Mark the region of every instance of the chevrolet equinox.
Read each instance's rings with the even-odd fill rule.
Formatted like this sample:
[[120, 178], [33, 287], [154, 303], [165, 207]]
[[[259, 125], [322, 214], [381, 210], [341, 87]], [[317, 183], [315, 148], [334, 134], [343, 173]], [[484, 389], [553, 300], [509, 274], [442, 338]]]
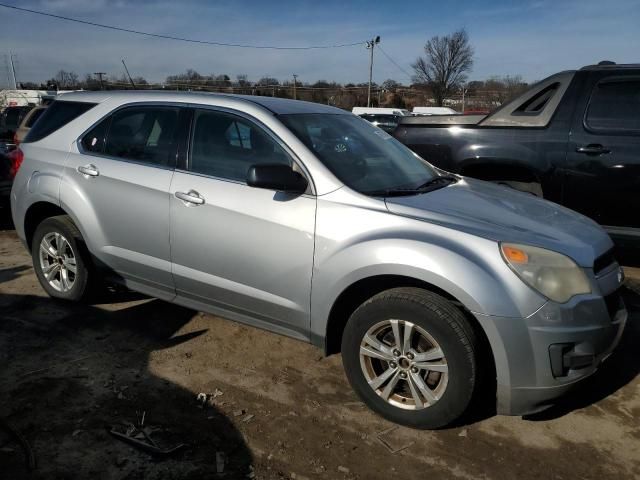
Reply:
[[265, 97], [193, 93], [191, 92], [77, 92], [63, 95], [47, 109], [29, 132], [18, 154], [20, 166], [10, 195], [16, 231], [31, 253], [37, 277], [49, 296], [72, 301], [84, 300], [105, 277], [145, 294], [313, 343], [329, 354], [341, 352], [348, 382], [370, 408], [393, 422], [417, 428], [439, 428], [463, 416], [478, 393], [490, 391], [499, 414], [521, 415], [542, 410], [579, 381], [591, 375], [617, 344], [628, 316], [618, 289], [624, 279], [607, 234], [591, 219], [526, 193], [438, 170], [377, 127], [348, 112], [319, 104]]

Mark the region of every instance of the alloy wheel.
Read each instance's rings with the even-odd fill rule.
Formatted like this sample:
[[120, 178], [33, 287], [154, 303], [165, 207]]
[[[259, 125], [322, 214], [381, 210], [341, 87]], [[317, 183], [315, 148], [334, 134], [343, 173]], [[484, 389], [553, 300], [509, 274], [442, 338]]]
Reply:
[[61, 234], [57, 232], [52, 232], [46, 234], [41, 241], [39, 249], [40, 266], [42, 274], [51, 287], [60, 292], [67, 292], [71, 290], [75, 282], [77, 269], [76, 256], [68, 240]]
[[369, 386], [383, 399], [390, 404], [400, 408], [411, 410], [419, 410], [430, 407], [440, 400], [447, 387], [449, 375], [448, 366], [444, 353], [440, 346], [426, 330], [408, 321], [391, 319], [377, 323], [366, 332], [360, 344], [360, 366]]

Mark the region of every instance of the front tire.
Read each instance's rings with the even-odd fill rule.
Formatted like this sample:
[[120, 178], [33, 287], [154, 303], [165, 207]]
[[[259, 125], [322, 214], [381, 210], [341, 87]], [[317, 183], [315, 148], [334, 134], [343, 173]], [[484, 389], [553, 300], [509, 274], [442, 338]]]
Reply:
[[91, 271], [89, 258], [81, 234], [71, 219], [65, 215], [45, 219], [36, 229], [31, 245], [33, 266], [40, 283], [49, 296], [65, 300], [77, 302], [88, 299], [92, 291], [94, 273]]
[[462, 312], [443, 297], [420, 288], [395, 288], [376, 295], [360, 306], [351, 316], [345, 328], [342, 341], [342, 353], [345, 372], [354, 390], [371, 409], [390, 421], [414, 428], [433, 429], [444, 427], [459, 419], [469, 406], [477, 383], [477, 354], [479, 347], [474, 331]]

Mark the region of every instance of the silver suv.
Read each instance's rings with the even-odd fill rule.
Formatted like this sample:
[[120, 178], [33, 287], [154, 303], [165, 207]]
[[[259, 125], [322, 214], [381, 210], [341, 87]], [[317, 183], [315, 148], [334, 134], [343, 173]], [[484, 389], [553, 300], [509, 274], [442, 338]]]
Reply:
[[21, 146], [21, 163], [10, 198], [17, 233], [32, 254], [36, 274], [49, 296], [76, 301], [83, 300], [105, 276], [139, 292], [310, 342], [330, 353], [341, 352], [349, 383], [369, 407], [394, 422], [418, 428], [438, 428], [462, 416], [479, 393], [493, 396], [499, 413], [518, 415], [540, 411], [577, 382], [593, 373], [616, 345], [626, 322], [626, 311], [618, 291], [623, 279], [607, 234], [591, 220], [555, 204], [501, 186], [452, 175], [435, 168], [381, 130], [350, 113], [323, 105], [272, 98], [169, 92], [85, 92], [62, 95], [38, 120]]

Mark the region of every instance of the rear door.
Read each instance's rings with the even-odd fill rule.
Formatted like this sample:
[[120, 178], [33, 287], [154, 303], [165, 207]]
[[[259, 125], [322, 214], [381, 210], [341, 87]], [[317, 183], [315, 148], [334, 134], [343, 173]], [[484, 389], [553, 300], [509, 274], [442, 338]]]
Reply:
[[581, 99], [578, 104], [568, 146], [567, 161], [567, 174], [564, 190], [564, 204], [592, 218], [605, 227], [614, 235], [635, 236], [640, 235], [640, 181], [640, 70], [624, 72], [591, 71]]
[[84, 216], [79, 221], [97, 258], [117, 275], [137, 284], [137, 288], [163, 298], [172, 297], [174, 293], [170, 262], [169, 227], [169, 189], [174, 170], [178, 142], [181, 107], [174, 105], [135, 105], [122, 108], [101, 121], [82, 137], [77, 153], [71, 153], [66, 166], [64, 182], [61, 189], [61, 203], [83, 200], [83, 205], [75, 205], [72, 211]]
[[311, 279], [313, 259], [316, 198], [310, 194], [295, 195], [250, 187], [246, 183], [247, 171], [251, 165], [262, 163], [295, 163], [292, 154], [278, 138], [256, 121], [240, 113], [210, 109], [201, 109], [194, 112], [191, 144], [188, 161], [183, 170], [176, 170], [171, 187], [171, 246], [173, 267], [177, 296], [188, 300], [189, 304], [302, 338], [308, 338]]

